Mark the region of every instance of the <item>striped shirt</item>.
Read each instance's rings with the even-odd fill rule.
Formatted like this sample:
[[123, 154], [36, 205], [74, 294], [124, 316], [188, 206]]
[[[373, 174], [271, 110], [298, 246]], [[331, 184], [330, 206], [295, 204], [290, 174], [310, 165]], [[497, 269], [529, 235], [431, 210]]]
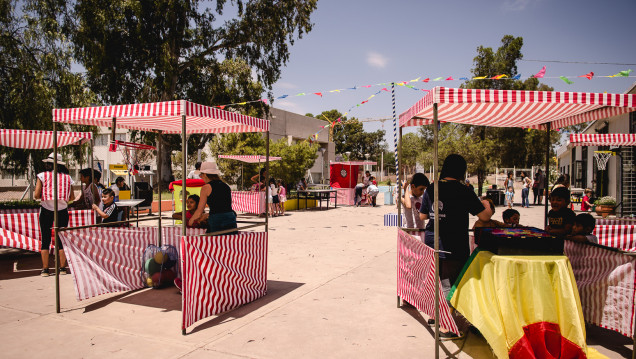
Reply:
[[[42, 187], [41, 206], [46, 209], [52, 211], [54, 210], [54, 178], [52, 171], [38, 173], [37, 177], [42, 183]], [[58, 204], [58, 210], [62, 210], [67, 208], [67, 203], [70, 197], [70, 196], [74, 182], [68, 174], [58, 173], [58, 190], [57, 194]]]

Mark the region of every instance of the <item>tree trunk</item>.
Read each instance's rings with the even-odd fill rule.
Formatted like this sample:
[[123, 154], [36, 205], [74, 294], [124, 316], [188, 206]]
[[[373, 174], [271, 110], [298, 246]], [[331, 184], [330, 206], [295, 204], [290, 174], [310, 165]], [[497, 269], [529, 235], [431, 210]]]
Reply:
[[[478, 196], [482, 196], [482, 192], [483, 185], [485, 178], [486, 168], [478, 168], [477, 172], [478, 178]], [[482, 125], [479, 137], [482, 142], [485, 140], [486, 134], [486, 127]]]
[[[171, 156], [172, 152], [168, 143], [164, 135], [162, 146], [157, 150], [161, 151], [161, 173], [157, 175], [159, 176], [158, 181], [160, 181], [162, 191], [166, 191], [170, 182], [174, 181], [174, 177], [172, 171], [172, 160]], [[159, 169], [159, 159], [157, 156], [157, 165]]]

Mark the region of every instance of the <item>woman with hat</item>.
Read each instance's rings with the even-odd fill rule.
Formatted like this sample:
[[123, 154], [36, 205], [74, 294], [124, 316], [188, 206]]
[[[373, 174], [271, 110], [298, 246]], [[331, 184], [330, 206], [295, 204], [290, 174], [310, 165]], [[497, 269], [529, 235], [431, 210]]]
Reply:
[[[208, 220], [207, 234], [228, 229], [237, 228], [236, 217], [236, 213], [232, 209], [231, 188], [219, 178], [220, 171], [218, 169], [216, 162], [203, 162], [198, 173], [206, 184], [201, 188], [199, 204], [195, 212], [188, 222], [190, 226], [194, 225], [198, 219], [203, 214], [206, 203], [210, 209]], [[224, 234], [236, 234], [236, 232]]]
[[[74, 200], [75, 197], [72, 189], [73, 181], [66, 166], [60, 154], [57, 155], [57, 173], [58, 183], [57, 194], [54, 190], [54, 174], [53, 170], [54, 154], [52, 153], [44, 161], [46, 165], [45, 170], [37, 175], [37, 181], [34, 193], [34, 197], [41, 200], [41, 206], [39, 218], [39, 222], [41, 237], [41, 256], [43, 268], [40, 275], [45, 277], [49, 276], [49, 250], [52, 236], [51, 231], [54, 224], [54, 202], [56, 194], [58, 201], [58, 227], [67, 227], [69, 221], [68, 206], [68, 202]], [[60, 268], [60, 274], [67, 274], [66, 261], [61, 241], [58, 241], [59, 248]]]

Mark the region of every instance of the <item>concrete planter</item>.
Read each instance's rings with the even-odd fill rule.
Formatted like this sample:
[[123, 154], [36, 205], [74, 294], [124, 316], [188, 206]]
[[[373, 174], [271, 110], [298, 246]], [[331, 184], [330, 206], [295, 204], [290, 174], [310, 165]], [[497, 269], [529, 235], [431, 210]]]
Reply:
[[608, 217], [610, 215], [615, 215], [615, 208], [614, 206], [600, 205], [596, 205], [595, 212], [596, 210], [597, 215], [598, 215], [604, 218]]

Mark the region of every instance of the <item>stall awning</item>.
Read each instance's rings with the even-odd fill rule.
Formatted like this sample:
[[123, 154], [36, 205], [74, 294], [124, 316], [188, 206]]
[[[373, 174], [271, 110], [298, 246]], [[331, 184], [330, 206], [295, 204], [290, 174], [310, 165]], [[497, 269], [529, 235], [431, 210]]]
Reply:
[[[53, 131], [28, 130], [0, 129], [0, 146], [27, 149], [48, 149], [53, 148]], [[82, 144], [92, 139], [92, 132], [73, 132], [57, 131], [58, 147], [76, 144]]]
[[[217, 158], [222, 159], [227, 159], [236, 160], [248, 163], [261, 163], [266, 162], [266, 156], [258, 155], [218, 155]], [[270, 157], [269, 160], [272, 161], [280, 160], [283, 158], [279, 157]]]
[[360, 165], [377, 165], [377, 162], [371, 161], [343, 161], [339, 162], [330, 162], [330, 164], [339, 165], [353, 165], [351, 166]]
[[570, 144], [576, 146], [636, 146], [636, 134], [616, 133], [609, 134], [570, 134]]
[[427, 125], [433, 123], [433, 108], [436, 103], [438, 107], [438, 121], [443, 122], [450, 122], [474, 125], [501, 127], [518, 127], [543, 129], [545, 123], [551, 123], [551, 128], [554, 129], [576, 124], [615, 116], [636, 110], [636, 94], [621, 94], [565, 92], [467, 89], [436, 87], [414, 105], [400, 115], [400, 127]]
[[144, 131], [160, 131], [170, 134], [182, 134], [182, 116], [186, 116], [186, 133], [227, 133], [250, 132], [263, 132], [269, 130], [269, 121], [194, 103], [182, 100], [164, 102], [93, 107], [62, 109], [54, 109], [52, 113], [54, 122], [111, 127], [113, 118], [116, 118], [116, 127]]

